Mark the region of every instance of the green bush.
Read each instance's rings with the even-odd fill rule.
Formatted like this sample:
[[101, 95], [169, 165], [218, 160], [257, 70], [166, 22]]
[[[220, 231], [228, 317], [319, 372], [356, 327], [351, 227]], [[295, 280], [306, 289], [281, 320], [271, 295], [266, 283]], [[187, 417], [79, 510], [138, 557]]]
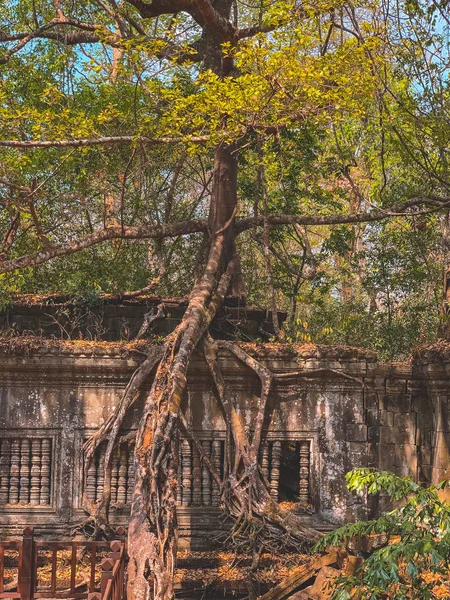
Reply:
[[385, 598], [400, 600], [423, 600], [436, 598], [433, 592], [436, 586], [449, 578], [450, 544], [450, 502], [439, 498], [439, 491], [448, 487], [449, 481], [443, 481], [438, 486], [422, 487], [408, 478], [401, 478], [390, 472], [364, 468], [349, 472], [346, 477], [350, 491], [374, 495], [384, 492], [401, 505], [374, 520], [348, 524], [324, 536], [315, 547], [314, 551], [322, 551], [331, 546], [350, 546], [366, 535], [379, 534], [378, 542], [353, 576], [339, 577], [331, 600], [345, 600], [352, 597], [352, 590], [358, 589], [357, 599], [370, 600]]

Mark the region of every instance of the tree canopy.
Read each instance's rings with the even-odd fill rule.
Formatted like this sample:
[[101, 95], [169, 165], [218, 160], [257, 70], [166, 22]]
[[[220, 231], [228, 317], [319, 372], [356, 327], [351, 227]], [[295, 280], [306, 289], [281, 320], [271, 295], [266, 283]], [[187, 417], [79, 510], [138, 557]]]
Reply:
[[[289, 311], [287, 338], [373, 346], [387, 357], [405, 356], [413, 344], [436, 335], [442, 298], [442, 272], [446, 267], [446, 213], [435, 209], [446, 205], [448, 199], [448, 45], [446, 13], [439, 2], [388, 3], [376, 1], [357, 4], [338, 2], [230, 2], [230, 20], [220, 15], [226, 8], [204, 2], [55, 2], [13, 2], [0, 12], [0, 172], [2, 249], [1, 284], [5, 303], [10, 292], [116, 293], [148, 287], [162, 295], [187, 295], [204, 259], [214, 146], [230, 142], [239, 161], [237, 226], [247, 301], [264, 305], [271, 294], [272, 304]], [[208, 45], [208, 37], [216, 36], [220, 57]], [[379, 222], [380, 216], [395, 216]]]
[[[174, 600], [173, 575], [176, 556], [176, 475], [178, 471], [178, 430], [197, 441], [182, 410], [188, 365], [194, 350], [202, 351], [235, 449], [222, 474], [202, 455], [220, 490], [220, 497], [241, 532], [256, 543], [277, 536], [297, 548], [319, 537], [301, 518], [275, 503], [257, 466], [270, 389], [277, 376], [235, 343], [211, 338], [208, 327], [227, 295], [269, 306], [277, 338], [372, 345], [387, 357], [406, 355], [411, 345], [435, 333], [443, 299], [442, 273], [447, 270], [449, 188], [448, 155], [449, 124], [448, 17], [441, 0], [373, 0], [358, 3], [330, 0], [18, 0], [0, 8], [0, 229], [2, 236], [0, 283], [4, 297], [13, 292], [56, 291], [77, 294], [135, 291], [189, 296], [182, 322], [157, 346], [152, 346], [131, 378], [115, 410], [84, 446], [86, 474], [100, 443], [106, 441], [103, 494], [95, 505], [85, 496], [82, 504], [94, 521], [96, 532], [108, 533], [111, 492], [111, 459], [123, 420], [142, 385], [155, 370], [134, 437], [135, 481], [128, 535], [129, 598]], [[250, 433], [235, 409], [217, 357], [225, 349], [255, 372], [262, 385], [253, 429]], [[278, 308], [289, 308], [290, 318], [283, 331], [278, 321]]]

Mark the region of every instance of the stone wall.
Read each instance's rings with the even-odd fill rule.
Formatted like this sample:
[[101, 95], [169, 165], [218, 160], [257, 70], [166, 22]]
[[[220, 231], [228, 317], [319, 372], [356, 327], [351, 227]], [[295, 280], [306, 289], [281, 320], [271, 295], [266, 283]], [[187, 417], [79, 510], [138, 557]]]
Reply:
[[[274, 497], [284, 501], [291, 492], [314, 525], [326, 528], [344, 521], [370, 517], [381, 508], [372, 501], [349, 494], [345, 486], [345, 475], [351, 468], [370, 466], [388, 469], [424, 482], [439, 480], [450, 475], [448, 452], [450, 437], [448, 361], [431, 356], [419, 357], [408, 364], [377, 364], [374, 353], [357, 349], [273, 344], [253, 345], [246, 348], [283, 377], [273, 387], [270, 397], [265, 447], [261, 460], [268, 476]], [[34, 524], [40, 532], [68, 534], [74, 525], [86, 519], [81, 504], [83, 474], [82, 443], [108, 416], [114, 408], [133, 370], [142, 358], [142, 349], [122, 343], [88, 343], [59, 341], [27, 348], [13, 343], [0, 345], [0, 515], [1, 535], [12, 534], [26, 524]], [[180, 475], [179, 511], [181, 535], [199, 545], [216, 531], [218, 521], [217, 492], [192, 448], [182, 444]], [[225, 425], [207, 367], [199, 354], [191, 362], [183, 409], [192, 428], [203, 442], [212, 459], [220, 462], [225, 442]], [[250, 430], [257, 408], [259, 383], [253, 372], [224, 351], [220, 358], [227, 385]], [[116, 459], [113, 521], [127, 523], [133, 466], [125, 448]], [[88, 491], [94, 499], [101, 489], [101, 459], [99, 455], [96, 466], [87, 478]], [[137, 401], [124, 425], [124, 432], [135, 429], [142, 400]], [[290, 476], [298, 468], [298, 479]]]

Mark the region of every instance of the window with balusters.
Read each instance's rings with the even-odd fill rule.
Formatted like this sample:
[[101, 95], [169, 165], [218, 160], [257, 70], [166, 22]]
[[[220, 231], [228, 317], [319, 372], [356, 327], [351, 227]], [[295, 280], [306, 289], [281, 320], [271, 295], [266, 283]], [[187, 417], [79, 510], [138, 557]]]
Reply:
[[[111, 474], [111, 503], [117, 505], [131, 503], [134, 484], [134, 459], [133, 448], [126, 443], [120, 445], [112, 457]], [[95, 455], [95, 460], [92, 460], [86, 475], [86, 494], [88, 499], [92, 502], [96, 502], [100, 500], [103, 492], [104, 480], [104, 468], [106, 447], [107, 443], [105, 442], [99, 446]]]
[[[267, 481], [272, 497], [277, 501], [289, 501], [296, 502], [305, 507], [310, 504], [311, 462], [311, 440], [288, 440], [284, 439], [267, 440], [264, 444], [260, 456], [260, 463], [262, 472]], [[179, 506], [201, 507], [206, 506], [214, 507], [220, 504], [219, 486], [211, 474], [194, 443], [186, 439], [180, 439], [180, 455], [178, 479], [179, 487], [177, 502]], [[131, 503], [134, 483], [134, 465], [133, 448], [126, 443], [120, 445], [112, 460], [111, 479], [111, 503], [116, 506]], [[106, 442], [99, 447], [86, 475], [86, 491], [88, 499], [93, 502], [100, 500], [103, 490]], [[207, 456], [218, 473], [223, 476], [225, 452], [225, 440], [216, 435], [215, 439], [201, 439], [202, 453]]]
[[52, 453], [52, 438], [24, 437], [5, 437], [0, 440], [0, 506], [49, 506], [51, 502]]

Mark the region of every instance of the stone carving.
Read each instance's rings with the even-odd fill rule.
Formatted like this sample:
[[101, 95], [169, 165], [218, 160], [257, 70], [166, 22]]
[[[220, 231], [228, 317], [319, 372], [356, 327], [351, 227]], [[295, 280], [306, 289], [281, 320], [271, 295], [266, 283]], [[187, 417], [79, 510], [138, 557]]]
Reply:
[[271, 458], [270, 479], [270, 493], [274, 500], [278, 501], [279, 485], [280, 470], [281, 452], [281, 441], [273, 441], [272, 444], [272, 454]]
[[7, 504], [16, 505], [50, 505], [51, 444], [51, 439], [31, 438], [22, 437], [21, 439], [16, 438], [0, 440], [0, 507]]
[[261, 463], [261, 467], [262, 473], [266, 481], [269, 482], [269, 446], [267, 440], [263, 445]]
[[[211, 475], [207, 466], [203, 461], [202, 468], [202, 480], [201, 484], [202, 490], [202, 504], [205, 506], [211, 506]], [[211, 441], [207, 440], [202, 441], [203, 450], [204, 454], [209, 458], [211, 455]]]
[[134, 446], [128, 446], [128, 466], [127, 481], [127, 485], [126, 502], [131, 504], [133, 494], [135, 477], [134, 452]]
[[125, 504], [126, 500], [127, 486], [127, 454], [126, 452], [127, 448], [123, 446], [120, 453], [119, 458], [118, 478], [117, 497], [117, 503], [121, 504]]
[[39, 504], [40, 498], [41, 465], [41, 440], [37, 438], [34, 438], [31, 443], [31, 479], [30, 500], [30, 504]]
[[41, 476], [40, 503], [42, 505], [46, 505], [50, 504], [50, 478], [51, 472], [50, 468], [51, 464], [51, 439], [42, 439], [41, 446]]
[[300, 456], [299, 460], [300, 464], [299, 481], [299, 501], [302, 506], [307, 506], [310, 502], [310, 441], [301, 441], [299, 452]]
[[112, 458], [111, 477], [111, 503], [113, 504], [117, 503], [118, 499], [118, 487], [119, 465], [119, 460], [118, 453], [115, 453]]
[[12, 504], [17, 504], [19, 501], [19, 486], [20, 464], [20, 443], [18, 439], [13, 439], [11, 444], [10, 471], [10, 487], [8, 503]]
[[202, 502], [201, 470], [201, 462], [200, 455], [197, 449], [194, 446], [193, 461], [193, 468], [192, 475], [193, 479], [192, 502], [193, 506], [200, 506]]
[[4, 505], [8, 503], [9, 491], [9, 482], [10, 460], [10, 443], [7, 439], [2, 439], [0, 447], [0, 505]]
[[182, 474], [181, 483], [182, 481], [182, 504], [186, 506], [191, 506], [192, 490], [192, 469], [191, 460], [192, 458], [191, 445], [189, 441], [184, 438], [181, 442], [181, 452]]
[[103, 493], [104, 487], [104, 470], [105, 458], [106, 446], [104, 443], [100, 448], [100, 453], [99, 453], [97, 469], [96, 474], [96, 492], [95, 496], [97, 503], [101, 498]]
[[[222, 442], [219, 440], [212, 440], [212, 450], [211, 459], [212, 465], [217, 473], [220, 475], [222, 460]], [[211, 504], [214, 506], [218, 506], [220, 502], [220, 491], [219, 486], [214, 478], [211, 477], [212, 483]]]
[[31, 448], [30, 440], [26, 438], [22, 438], [20, 448], [21, 455], [20, 458], [20, 478], [19, 501], [22, 503], [28, 504], [30, 500], [30, 474], [31, 470], [30, 468], [31, 456], [30, 452]]
[[[209, 507], [220, 505], [220, 489], [201, 456], [194, 443], [187, 439], [180, 439], [181, 454], [178, 469], [179, 487], [177, 497], [177, 506]], [[134, 481], [134, 451], [126, 444], [122, 444], [113, 456], [111, 474], [111, 504], [130, 504], [132, 500]], [[268, 483], [271, 495], [275, 500], [279, 500], [280, 468], [283, 455], [283, 444], [281, 440], [264, 441], [260, 457], [261, 470]], [[295, 442], [299, 457], [298, 471], [299, 477], [299, 500], [303, 507], [310, 503], [310, 440]], [[105, 444], [97, 450], [96, 459], [89, 468], [86, 479], [86, 488], [88, 499], [92, 501], [99, 501], [103, 492], [104, 476]], [[204, 439], [200, 441], [203, 452], [210, 460], [217, 473], [222, 473], [226, 448], [224, 440], [217, 439]], [[0, 470], [0, 495], [2, 479]]]

